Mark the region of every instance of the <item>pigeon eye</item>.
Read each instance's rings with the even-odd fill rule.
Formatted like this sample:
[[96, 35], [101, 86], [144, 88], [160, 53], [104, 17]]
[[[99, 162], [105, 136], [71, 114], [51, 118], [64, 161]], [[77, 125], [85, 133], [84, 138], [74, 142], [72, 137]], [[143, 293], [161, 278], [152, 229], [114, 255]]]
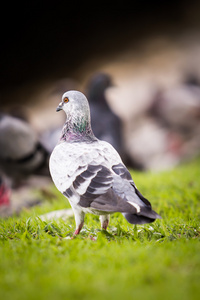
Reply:
[[66, 96], [64, 99], [64, 103], [70, 102], [69, 101], [69, 100]]

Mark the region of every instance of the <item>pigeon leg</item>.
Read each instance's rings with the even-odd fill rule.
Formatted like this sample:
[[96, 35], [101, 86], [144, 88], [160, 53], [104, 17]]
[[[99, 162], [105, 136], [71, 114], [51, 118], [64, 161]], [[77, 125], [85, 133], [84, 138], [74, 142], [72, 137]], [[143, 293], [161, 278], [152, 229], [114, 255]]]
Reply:
[[75, 217], [76, 229], [74, 233], [74, 235], [75, 235], [79, 234], [83, 226], [84, 222], [85, 213], [81, 210], [73, 208]]
[[75, 231], [74, 234], [75, 235], [79, 234], [83, 226], [84, 222], [82, 222], [78, 227], [77, 226]]
[[100, 215], [100, 220], [102, 229], [107, 230], [108, 225], [109, 223], [110, 217], [109, 213], [108, 215]]

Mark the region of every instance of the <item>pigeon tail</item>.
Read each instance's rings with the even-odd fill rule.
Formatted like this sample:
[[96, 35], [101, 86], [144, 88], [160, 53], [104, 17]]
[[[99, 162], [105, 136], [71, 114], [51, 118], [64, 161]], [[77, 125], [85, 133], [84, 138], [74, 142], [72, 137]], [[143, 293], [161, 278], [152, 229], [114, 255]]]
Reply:
[[155, 221], [157, 219], [161, 219], [161, 216], [159, 215], [149, 207], [143, 207], [145, 208], [141, 208], [141, 210], [140, 214], [123, 213], [124, 216], [129, 223], [134, 224], [140, 224], [151, 223]]
[[124, 213], [126, 214], [123, 214], [127, 221], [132, 224], [142, 224], [151, 223], [155, 221], [155, 219], [150, 218], [142, 216], [141, 216], [134, 214]]

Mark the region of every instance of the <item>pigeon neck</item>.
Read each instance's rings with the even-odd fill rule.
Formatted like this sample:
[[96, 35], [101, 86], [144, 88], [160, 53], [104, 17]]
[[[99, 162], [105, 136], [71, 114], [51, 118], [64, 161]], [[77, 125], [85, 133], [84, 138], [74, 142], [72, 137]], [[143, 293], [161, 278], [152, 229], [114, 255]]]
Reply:
[[80, 118], [75, 120], [67, 119], [66, 121], [63, 128], [62, 133], [60, 140], [62, 141], [71, 142], [75, 142], [86, 141], [91, 142], [95, 140], [96, 140], [91, 128], [90, 122], [82, 118]]
[[95, 91], [90, 91], [89, 95], [88, 96], [89, 101], [90, 103], [94, 103], [98, 105], [100, 107], [107, 107], [105, 108], [109, 107], [107, 102], [106, 99], [105, 95], [105, 91], [104, 90], [98, 93]]

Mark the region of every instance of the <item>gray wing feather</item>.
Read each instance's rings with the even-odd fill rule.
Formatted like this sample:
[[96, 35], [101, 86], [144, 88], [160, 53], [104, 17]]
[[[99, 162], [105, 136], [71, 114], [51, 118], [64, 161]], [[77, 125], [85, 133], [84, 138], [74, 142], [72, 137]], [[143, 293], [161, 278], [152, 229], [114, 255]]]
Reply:
[[[132, 181], [131, 175], [124, 166], [124, 172], [121, 172], [121, 176], [117, 175], [118, 170], [122, 169], [121, 165], [118, 169], [115, 165], [112, 169], [117, 170], [115, 174], [110, 170], [104, 166], [101, 165], [95, 166], [89, 164], [87, 170], [86, 170], [76, 177], [73, 183], [73, 188], [77, 191], [79, 187], [86, 179], [90, 179], [86, 192], [80, 196], [79, 205], [83, 207], [90, 207], [101, 211], [114, 212], [127, 212], [135, 213], [137, 212], [136, 208], [128, 203], [126, 197], [126, 189], [124, 190], [127, 184], [127, 189], [131, 188], [131, 192], [134, 193], [134, 189], [131, 186], [129, 181], [133, 182]], [[124, 186], [124, 180], [127, 183]], [[120, 187], [118, 192], [118, 187]]]
[[86, 190], [84, 194], [80, 195], [80, 198], [79, 205], [85, 207], [90, 207], [92, 202], [98, 197], [101, 195], [105, 194], [111, 187], [113, 183], [113, 179], [111, 171], [107, 168], [105, 166], [99, 165], [98, 166], [88, 165], [88, 166], [87, 170], [82, 173], [78, 176], [76, 178], [73, 184], [74, 189], [76, 190], [76, 188], [81, 181], [83, 182], [84, 178], [90, 179], [89, 183]]
[[[82, 195], [80, 197], [79, 205], [83, 207], [90, 207], [103, 212], [120, 212], [125, 213], [125, 217], [133, 222], [138, 224], [139, 222], [143, 223], [152, 221], [154, 219], [159, 217], [151, 208], [151, 204], [147, 199], [143, 197], [141, 193], [137, 190], [129, 172], [123, 164], [112, 166], [112, 170], [116, 173], [114, 174], [107, 168], [103, 166], [88, 166], [88, 169], [81, 174], [80, 177], [83, 175], [89, 178], [89, 173], [92, 178], [85, 193]], [[132, 217], [137, 214], [140, 219]], [[95, 176], [91, 176], [95, 173]]]

